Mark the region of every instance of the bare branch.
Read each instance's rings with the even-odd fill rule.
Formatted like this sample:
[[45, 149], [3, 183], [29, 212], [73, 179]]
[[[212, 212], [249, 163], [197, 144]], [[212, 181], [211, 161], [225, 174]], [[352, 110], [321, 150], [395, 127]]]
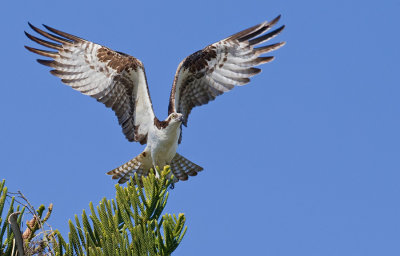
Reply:
[[21, 212], [15, 212], [9, 215], [8, 221], [10, 225], [14, 235], [16, 244], [17, 244], [18, 254], [20, 256], [25, 256], [24, 251], [23, 241], [22, 236], [17, 220], [18, 216], [20, 213]]

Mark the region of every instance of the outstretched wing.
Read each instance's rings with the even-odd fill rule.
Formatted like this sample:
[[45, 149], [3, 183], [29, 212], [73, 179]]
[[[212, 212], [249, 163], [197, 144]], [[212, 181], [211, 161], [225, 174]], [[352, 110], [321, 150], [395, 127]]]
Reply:
[[42, 40], [25, 32], [28, 38], [41, 45], [55, 50], [56, 51], [41, 50], [25, 46], [30, 51], [46, 57], [52, 58], [52, 60], [46, 60], [38, 59], [38, 63], [54, 68], [50, 73], [62, 79], [61, 81], [84, 94], [90, 96], [103, 103], [114, 111], [122, 128], [124, 134], [129, 141], [137, 141], [142, 144], [146, 143], [148, 130], [154, 121], [154, 114], [151, 101], [148, 90], [144, 67], [138, 59], [120, 52], [116, 52], [110, 49], [44, 25], [51, 33], [46, 32], [29, 24], [31, 28], [39, 34], [55, 42]]
[[265, 22], [242, 31], [216, 43], [210, 45], [201, 50], [194, 53], [183, 60], [178, 67], [171, 92], [169, 106], [169, 113], [176, 112], [184, 114], [184, 120], [183, 124], [187, 126], [188, 116], [195, 106], [200, 106], [214, 100], [217, 96], [234, 88], [234, 86], [240, 86], [248, 83], [251, 77], [261, 72], [261, 69], [253, 67], [258, 65], [272, 61], [274, 57], [258, 57], [262, 54], [270, 52], [279, 48], [285, 44], [285, 42], [277, 43], [256, 48], [254, 47], [271, 39], [280, 33], [284, 29], [284, 25], [271, 32], [263, 34], [279, 21], [280, 16], [269, 22]]

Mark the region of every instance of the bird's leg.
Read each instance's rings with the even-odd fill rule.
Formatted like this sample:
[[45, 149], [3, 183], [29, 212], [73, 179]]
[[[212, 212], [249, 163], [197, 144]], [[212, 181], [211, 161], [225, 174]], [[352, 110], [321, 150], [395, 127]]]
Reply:
[[160, 177], [159, 173], [158, 173], [156, 164], [154, 163], [153, 162], [153, 167], [155, 175], [155, 176], [158, 180]]

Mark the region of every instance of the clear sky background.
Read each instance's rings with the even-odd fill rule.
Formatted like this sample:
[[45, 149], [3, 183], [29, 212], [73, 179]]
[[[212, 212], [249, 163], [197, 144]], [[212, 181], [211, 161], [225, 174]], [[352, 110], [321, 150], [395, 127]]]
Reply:
[[275, 61], [262, 66], [263, 72], [252, 79], [250, 84], [232, 91], [206, 106], [194, 109], [177, 152], [205, 168], [201, 174], [187, 182], [179, 182], [171, 193], [166, 213], [186, 213], [188, 232], [174, 255], [314, 255], [337, 256], [400, 255], [400, 81], [399, 77], [400, 59], [400, 0], [374, 1], [294, 1], [113, 1], [36, 1], [1, 1], [0, 6], [1, 47], [0, 156], [0, 179], [5, 178], [10, 191], [21, 190], [34, 205], [55, 203], [50, 224], [67, 235], [68, 221], [88, 207], [90, 200], [97, 204], [103, 197], [114, 198], [114, 182], [104, 173], [129, 160], [143, 150], [144, 146], [126, 141], [112, 111], [94, 100], [71, 89], [49, 74], [49, 69], [36, 63], [37, 56], [25, 50], [22, 45], [37, 46], [25, 37], [23, 30], [29, 31], [28, 21], [38, 26], [43, 23], [139, 58], [145, 65], [155, 112], [161, 120], [167, 116], [168, 99], [174, 73], [180, 61], [193, 52], [243, 29], [282, 14], [281, 24], [288, 26], [273, 42], [287, 41], [287, 45], [274, 53]]

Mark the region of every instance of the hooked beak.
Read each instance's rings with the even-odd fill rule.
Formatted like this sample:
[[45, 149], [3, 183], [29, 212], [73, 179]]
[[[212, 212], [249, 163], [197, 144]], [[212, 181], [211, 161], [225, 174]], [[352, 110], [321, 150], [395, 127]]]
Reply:
[[180, 116], [178, 120], [181, 122], [185, 121], [184, 120], [184, 116], [182, 114], [181, 117]]

